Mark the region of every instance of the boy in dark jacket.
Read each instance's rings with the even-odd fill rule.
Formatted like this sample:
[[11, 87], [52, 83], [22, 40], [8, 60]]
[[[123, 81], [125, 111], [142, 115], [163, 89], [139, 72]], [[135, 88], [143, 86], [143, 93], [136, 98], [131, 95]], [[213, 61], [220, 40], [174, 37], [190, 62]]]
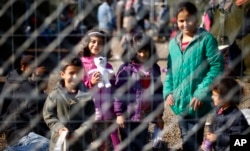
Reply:
[[44, 120], [42, 115], [43, 109], [44, 104], [48, 94], [48, 89], [49, 73], [48, 69], [44, 66], [43, 65], [36, 67], [31, 76], [28, 80], [32, 86], [33, 88], [32, 94], [34, 94], [35, 101], [30, 101], [28, 106], [31, 110], [30, 113], [34, 115], [33, 122], [34, 124], [32, 125], [36, 125], [33, 130], [36, 133], [40, 135], [44, 136], [48, 138], [50, 137], [50, 131]]
[[68, 134], [66, 141], [66, 145], [68, 146], [70, 151], [75, 151], [86, 150], [91, 143], [92, 140], [91, 123], [93, 124], [94, 120], [95, 107], [90, 94], [85, 86], [81, 82], [83, 70], [82, 63], [79, 58], [75, 58], [71, 59], [68, 59], [62, 62], [62, 67], [60, 73], [62, 79], [59, 84], [48, 96], [45, 103], [43, 111], [43, 116], [46, 123], [51, 130], [51, 134], [50, 151], [53, 151], [60, 135], [62, 135], [65, 130]]
[[15, 92], [17, 91], [20, 84], [26, 81], [31, 74], [32, 73], [32, 69], [30, 65], [31, 65], [34, 60], [34, 56], [30, 55], [27, 55], [22, 57], [20, 63], [20, 67], [17, 69], [12, 70], [6, 77], [6, 81], [5, 82], [1, 93], [0, 108], [0, 115], [1, 117], [5, 113], [8, 106], [11, 102], [12, 98], [15, 96]]
[[[8, 76], [4, 91], [4, 92], [7, 96], [8, 105], [4, 106], [6, 107], [5, 111], [3, 115], [1, 115], [2, 119], [0, 130], [5, 132], [8, 145], [5, 149], [5, 151], [28, 150], [44, 151], [48, 150], [49, 143], [48, 139], [38, 134], [36, 130], [42, 125], [38, 124], [41, 119], [41, 111], [43, 104], [39, 106], [40, 102], [44, 102], [44, 100], [40, 93], [39, 94], [38, 87], [34, 84], [36, 83], [35, 79], [29, 76], [33, 69], [31, 66], [34, 60], [33, 56], [25, 56], [21, 61], [21, 69], [12, 71]], [[39, 76], [41, 76], [46, 72], [43, 71], [39, 72]], [[8, 92], [8, 91], [12, 93], [5, 93], [5, 92]]]
[[[234, 79], [230, 78], [226, 78], [224, 77], [217, 81], [212, 87], [212, 97], [214, 104], [216, 108], [214, 113], [212, 117], [211, 126], [209, 131], [204, 138], [211, 142], [212, 142], [212, 147], [213, 147], [215, 151], [226, 151], [230, 150], [230, 135], [249, 135], [249, 126], [247, 121], [242, 113], [238, 108], [237, 106], [239, 103], [241, 99], [242, 91], [240, 86]], [[204, 146], [204, 142], [201, 149], [205, 150]]]

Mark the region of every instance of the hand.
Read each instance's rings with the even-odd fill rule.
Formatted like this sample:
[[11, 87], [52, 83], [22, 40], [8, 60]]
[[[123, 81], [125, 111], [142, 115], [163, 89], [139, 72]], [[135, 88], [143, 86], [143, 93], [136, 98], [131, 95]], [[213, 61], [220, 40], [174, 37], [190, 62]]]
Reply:
[[235, 2], [236, 6], [239, 6], [237, 7], [241, 6], [249, 0], [236, 0]]
[[211, 142], [215, 142], [217, 139], [217, 135], [213, 133], [209, 132], [206, 134], [206, 139], [210, 141]]
[[70, 131], [65, 127], [64, 127], [60, 129], [59, 130], [59, 134], [60, 136], [63, 131], [68, 131], [66, 132]]
[[173, 106], [175, 102], [173, 97], [171, 93], [170, 96], [169, 94], [166, 100], [166, 105], [171, 106]]
[[203, 140], [201, 147], [201, 150], [204, 151], [205, 151], [205, 144]]
[[118, 115], [116, 121], [118, 125], [122, 128], [125, 128], [124, 120], [125, 122], [125, 120], [123, 115], [120, 115], [119, 117]]
[[198, 99], [194, 97], [191, 101], [190, 103], [190, 107], [193, 107], [194, 111], [198, 110], [198, 109], [202, 104], [202, 102], [198, 100]]
[[100, 72], [96, 72], [92, 75], [91, 79], [91, 83], [92, 85], [96, 85], [100, 80], [101, 76], [101, 73]]

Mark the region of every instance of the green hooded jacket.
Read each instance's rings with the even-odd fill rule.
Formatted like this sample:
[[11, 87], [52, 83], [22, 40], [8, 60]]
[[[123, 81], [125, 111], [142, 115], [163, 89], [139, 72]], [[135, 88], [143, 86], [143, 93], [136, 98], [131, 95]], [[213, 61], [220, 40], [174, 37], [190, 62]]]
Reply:
[[[200, 28], [195, 35], [192, 41], [188, 45], [184, 51], [181, 50], [181, 41], [182, 33], [177, 34], [176, 37], [171, 40], [169, 44], [168, 69], [164, 85], [163, 94], [165, 101], [169, 93], [173, 95], [175, 103], [171, 107], [176, 115], [183, 114], [188, 115], [192, 117], [197, 116], [199, 117], [204, 115], [211, 110], [211, 92], [209, 88], [214, 79], [222, 73], [224, 69], [224, 60], [221, 54], [218, 50], [218, 45], [216, 39], [208, 32]], [[189, 108], [190, 100], [195, 97], [202, 102], [202, 106], [196, 111], [192, 110], [194, 109], [190, 107]]]

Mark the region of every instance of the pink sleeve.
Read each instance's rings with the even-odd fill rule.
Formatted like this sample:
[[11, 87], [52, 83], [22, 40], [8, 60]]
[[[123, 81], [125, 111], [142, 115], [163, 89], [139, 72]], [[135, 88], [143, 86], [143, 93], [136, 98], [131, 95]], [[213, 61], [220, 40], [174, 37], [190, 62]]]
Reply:
[[[87, 73], [90, 71], [85, 70], [85, 74], [86, 73], [82, 79], [82, 81], [86, 87], [90, 89], [91, 88], [94, 86], [91, 84], [91, 79], [89, 75]], [[113, 70], [113, 68], [111, 64], [109, 63], [107, 63], [106, 68], [109, 69]]]
[[82, 81], [87, 88], [90, 88], [94, 85], [92, 85], [90, 80], [92, 80], [86, 77], [88, 76], [84, 76]]
[[84, 74], [82, 80], [83, 84], [88, 88], [92, 88], [93, 85], [91, 83], [91, 78], [89, 74], [88, 73], [92, 67], [89, 66], [85, 66], [84, 64]]

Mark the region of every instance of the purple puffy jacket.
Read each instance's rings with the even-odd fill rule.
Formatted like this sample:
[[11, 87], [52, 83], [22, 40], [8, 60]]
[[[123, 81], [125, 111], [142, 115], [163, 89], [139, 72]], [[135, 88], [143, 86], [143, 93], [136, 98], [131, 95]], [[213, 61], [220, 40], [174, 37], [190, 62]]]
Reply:
[[[125, 63], [120, 68], [117, 73], [116, 77], [114, 98], [114, 109], [116, 116], [118, 116], [125, 113], [128, 119], [132, 121], [139, 121], [143, 119], [150, 113], [156, 109], [163, 101], [163, 90], [161, 78], [161, 71], [159, 66], [155, 63], [151, 68], [145, 69], [141, 66], [137, 64]], [[147, 82], [144, 77], [149, 77], [150, 81], [148, 85], [145, 81]], [[162, 104], [159, 112], [163, 112], [163, 106]], [[144, 87], [147, 86], [149, 87]]]

